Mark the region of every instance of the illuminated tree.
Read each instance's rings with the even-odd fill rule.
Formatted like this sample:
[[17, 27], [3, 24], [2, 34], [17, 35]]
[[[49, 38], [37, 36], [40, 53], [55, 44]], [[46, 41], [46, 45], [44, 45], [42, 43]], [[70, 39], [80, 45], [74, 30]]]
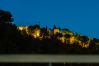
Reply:
[[33, 30], [36, 29], [40, 29], [40, 25], [36, 24], [37, 25], [29, 26], [28, 29], [29, 33], [33, 33]]

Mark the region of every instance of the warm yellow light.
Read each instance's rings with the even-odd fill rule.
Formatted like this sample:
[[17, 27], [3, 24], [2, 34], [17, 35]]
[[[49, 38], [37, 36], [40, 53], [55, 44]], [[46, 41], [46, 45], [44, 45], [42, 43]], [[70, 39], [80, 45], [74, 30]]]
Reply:
[[58, 39], [63, 43], [65, 43], [65, 37], [61, 37], [59, 38]]
[[32, 35], [34, 38], [40, 37], [40, 30], [34, 30], [34, 33], [33, 31]]
[[54, 34], [59, 33], [61, 31], [58, 29], [54, 29]]
[[28, 27], [26, 26], [21, 26], [17, 27], [19, 30], [27, 30]]
[[73, 36], [71, 37], [70, 38], [70, 44], [73, 44], [75, 41], [75, 37]]
[[41, 36], [40, 35], [40, 33], [39, 29], [36, 33], [37, 37]]
[[19, 30], [23, 30], [23, 27], [18, 27]]
[[89, 44], [85, 44], [85, 46], [83, 47], [88, 48], [89, 46]]
[[62, 37], [62, 42], [65, 43], [65, 37]]

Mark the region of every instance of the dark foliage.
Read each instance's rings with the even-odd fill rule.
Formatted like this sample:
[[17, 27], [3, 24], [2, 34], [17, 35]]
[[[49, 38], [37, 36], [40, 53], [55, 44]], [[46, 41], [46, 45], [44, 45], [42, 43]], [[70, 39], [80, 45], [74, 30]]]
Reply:
[[[99, 40], [95, 38], [91, 41], [90, 46], [89, 48], [83, 48], [76, 43], [72, 44], [72, 45], [68, 42], [65, 44], [64, 44], [57, 39], [57, 35], [59, 37], [62, 37], [62, 34], [60, 33], [55, 33], [57, 34], [53, 36], [52, 35], [50, 39], [46, 37], [43, 37], [42, 40], [38, 39], [39, 38], [34, 38], [30, 35], [27, 35], [25, 31], [22, 31], [24, 35], [21, 34], [21, 31], [18, 30], [16, 25], [14, 24], [12, 24], [13, 18], [10, 12], [6, 11], [0, 10], [0, 53], [2, 54], [7, 53], [5, 54], [18, 53], [32, 53], [36, 54], [34, 53], [43, 54], [98, 54], [99, 52], [99, 46], [95, 44], [97, 43], [95, 42], [98, 42]], [[49, 34], [47, 30], [47, 26], [46, 28], [44, 27], [45, 28], [41, 28], [41, 35], [48, 36]], [[39, 25], [35, 25], [33, 26], [29, 26], [28, 28], [30, 31], [35, 29], [36, 28], [40, 29], [40, 26]], [[87, 36], [80, 36], [82, 37], [78, 39], [81, 40], [83, 42], [87, 42], [89, 40]], [[71, 35], [66, 34], [65, 36], [66, 38], [70, 38]], [[68, 29], [64, 29], [64, 30], [69, 31]], [[54, 27], [55, 28], [56, 28], [55, 24]]]

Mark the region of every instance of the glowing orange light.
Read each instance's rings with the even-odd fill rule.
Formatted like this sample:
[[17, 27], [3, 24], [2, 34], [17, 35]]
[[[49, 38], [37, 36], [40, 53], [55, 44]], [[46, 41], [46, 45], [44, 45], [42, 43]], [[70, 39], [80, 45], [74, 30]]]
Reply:
[[61, 31], [58, 29], [54, 29], [54, 34], [59, 33]]

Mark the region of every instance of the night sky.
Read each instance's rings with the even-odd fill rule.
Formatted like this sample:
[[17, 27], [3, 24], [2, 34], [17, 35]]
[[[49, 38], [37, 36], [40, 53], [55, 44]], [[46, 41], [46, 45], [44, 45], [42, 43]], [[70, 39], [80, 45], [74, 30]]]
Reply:
[[99, 23], [99, 0], [0, 0], [0, 9], [6, 10], [11, 12], [14, 18], [14, 22], [17, 26], [26, 25], [33, 25], [39, 23], [40, 23], [41, 26], [46, 26], [46, 25], [50, 28], [52, 28], [55, 23], [56, 25], [57, 26], [63, 28], [68, 28], [72, 31], [78, 33], [82, 35], [86, 35], [86, 36], [99, 38], [99, 33], [98, 29]]

